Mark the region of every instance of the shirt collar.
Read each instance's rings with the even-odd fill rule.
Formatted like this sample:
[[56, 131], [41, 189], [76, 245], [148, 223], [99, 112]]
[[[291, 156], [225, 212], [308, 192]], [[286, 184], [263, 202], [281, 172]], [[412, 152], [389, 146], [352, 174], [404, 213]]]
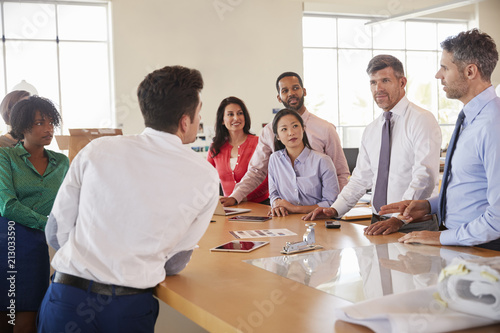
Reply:
[[[24, 158], [29, 158], [31, 155], [25, 148], [22, 142], [19, 142], [14, 148], [19, 157]], [[49, 163], [55, 165], [57, 162], [56, 158], [53, 152], [49, 150], [45, 149], [44, 148], [45, 153], [46, 153], [49, 160]]]
[[[309, 147], [304, 147], [303, 151], [302, 151], [296, 159], [295, 161], [297, 162], [298, 161], [302, 163], [304, 163], [305, 159], [306, 161], [309, 155], [310, 155], [311, 149], [307, 148]], [[286, 148], [283, 149], [278, 151], [279, 152], [281, 157], [286, 159], [289, 160], [289, 157], [287, 153]]]
[[306, 123], [308, 118], [309, 118], [310, 114], [310, 113], [306, 108], [304, 112], [301, 116], [302, 120], [303, 118], [304, 123]]
[[285, 148], [283, 149], [282, 149], [278, 151], [276, 152], [278, 152], [280, 157], [282, 158], [284, 157], [288, 157], [286, 150], [286, 148]]
[[156, 130], [152, 128], [148, 127], [147, 127], [143, 130], [142, 134], [149, 136], [151, 136], [160, 137], [181, 145], [183, 144], [181, 138], [174, 134], [169, 133], [162, 131]]
[[492, 85], [477, 95], [463, 107], [463, 109], [465, 116], [464, 125], [471, 123], [484, 107], [489, 102], [496, 97], [496, 93]]
[[304, 147], [303, 151], [302, 151], [296, 159], [296, 161], [298, 161], [302, 163], [304, 163], [308, 157], [311, 151], [308, 147]]
[[49, 150], [45, 149], [45, 151], [49, 159], [49, 163], [54, 165], [57, 164], [57, 160], [55, 156], [54, 152], [53, 152]]
[[[405, 94], [401, 99], [389, 112], [392, 112], [392, 117], [396, 116], [398, 117], [402, 117], [405, 113], [409, 105], [409, 101]], [[384, 122], [385, 122], [384, 114], [382, 113], [387, 111], [383, 111], [380, 115], [379, 117], [379, 121]]]

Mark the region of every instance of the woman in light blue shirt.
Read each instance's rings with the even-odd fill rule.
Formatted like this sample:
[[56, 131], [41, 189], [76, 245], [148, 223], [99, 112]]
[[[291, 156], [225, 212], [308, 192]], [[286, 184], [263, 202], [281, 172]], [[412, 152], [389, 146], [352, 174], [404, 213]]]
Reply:
[[270, 199], [272, 208], [268, 215], [277, 216], [285, 216], [291, 213], [308, 213], [318, 207], [330, 207], [337, 197], [339, 188], [335, 167], [330, 157], [326, 155], [311, 149], [304, 128], [303, 120], [297, 112], [287, 109], [283, 109], [277, 113], [273, 121], [273, 127], [275, 152], [270, 157], [268, 170]]

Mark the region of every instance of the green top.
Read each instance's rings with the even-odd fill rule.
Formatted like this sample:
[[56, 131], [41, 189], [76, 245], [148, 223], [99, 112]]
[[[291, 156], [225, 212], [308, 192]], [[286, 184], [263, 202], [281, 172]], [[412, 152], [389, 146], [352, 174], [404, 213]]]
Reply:
[[69, 167], [69, 160], [65, 155], [48, 150], [45, 151], [49, 159], [48, 165], [43, 175], [40, 175], [28, 159], [31, 155], [27, 152], [21, 142], [14, 147], [10, 147], [0, 148], [0, 215], [28, 227], [38, 229], [43, 231], [47, 221], [47, 217], [51, 210], [58, 190], [64, 178]]

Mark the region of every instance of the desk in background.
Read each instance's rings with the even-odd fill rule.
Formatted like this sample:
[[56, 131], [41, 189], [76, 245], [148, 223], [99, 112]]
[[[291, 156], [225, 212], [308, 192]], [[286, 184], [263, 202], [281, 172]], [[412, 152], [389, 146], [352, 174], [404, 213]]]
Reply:
[[[228, 222], [227, 217], [215, 216], [206, 233], [199, 243], [200, 248], [196, 249], [188, 266], [178, 275], [168, 277], [156, 287], [156, 295], [163, 301], [202, 327], [211, 332], [260, 332], [370, 332], [369, 329], [339, 321], [335, 323], [332, 309], [352, 304], [345, 300], [248, 264], [244, 260], [279, 256], [286, 241], [300, 241], [306, 228], [300, 214], [277, 218], [261, 223], [242, 223]], [[365, 236], [362, 231], [366, 226], [351, 222], [342, 222], [341, 230], [331, 230], [324, 227], [324, 220], [318, 220], [316, 227], [316, 242], [328, 250], [397, 242], [401, 234], [397, 233], [385, 236]], [[297, 236], [262, 238], [271, 242], [267, 245], [250, 253], [209, 252], [209, 249], [235, 239], [228, 231], [235, 230], [251, 230], [265, 228], [280, 229], [285, 228], [295, 232]], [[456, 247], [442, 247], [452, 250], [482, 256], [497, 256], [498, 252], [478, 248]], [[238, 207], [252, 209], [249, 215], [266, 215], [270, 207], [252, 203], [244, 203]], [[462, 332], [499, 332], [500, 325], [495, 325]]]

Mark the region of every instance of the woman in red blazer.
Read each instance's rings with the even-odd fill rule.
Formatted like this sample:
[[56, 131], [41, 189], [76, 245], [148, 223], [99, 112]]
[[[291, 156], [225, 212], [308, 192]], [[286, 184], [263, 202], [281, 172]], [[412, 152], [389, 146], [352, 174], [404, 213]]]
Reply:
[[[235, 186], [243, 177], [247, 171], [248, 165], [258, 143], [258, 137], [250, 133], [251, 120], [247, 109], [243, 101], [236, 97], [226, 97], [220, 104], [217, 112], [215, 130], [215, 136], [208, 155], [207, 160], [217, 169], [224, 194], [224, 196], [229, 196], [232, 192]], [[268, 179], [266, 178], [256, 189], [247, 196], [248, 201], [263, 203], [268, 203], [269, 192], [268, 191]]]

